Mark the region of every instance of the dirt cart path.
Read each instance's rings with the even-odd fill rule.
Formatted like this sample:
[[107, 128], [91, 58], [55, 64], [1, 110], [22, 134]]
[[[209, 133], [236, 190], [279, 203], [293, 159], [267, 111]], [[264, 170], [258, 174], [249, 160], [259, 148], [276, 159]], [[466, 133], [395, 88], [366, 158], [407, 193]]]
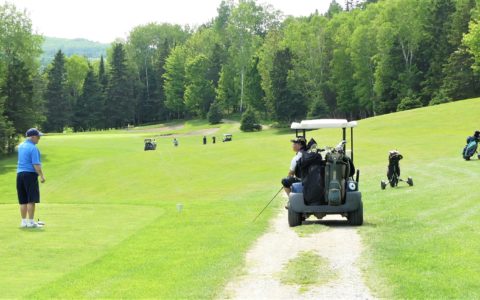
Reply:
[[[293, 229], [289, 228], [287, 221], [287, 211], [283, 210], [273, 221], [269, 232], [260, 237], [246, 255], [247, 270], [245, 274], [238, 277], [228, 284], [224, 293], [220, 298], [237, 299], [367, 299], [374, 299], [369, 290], [364, 283], [358, 264], [358, 260], [362, 251], [362, 243], [356, 228], [343, 225], [343, 218], [339, 216], [330, 216], [324, 219], [328, 220], [327, 224], [331, 225], [328, 229], [301, 238]], [[335, 280], [310, 288], [307, 292], [299, 293], [299, 286], [283, 285], [279, 280], [279, 274], [288, 261], [295, 258], [301, 251], [313, 251], [328, 260], [331, 268], [337, 272], [339, 276]]]

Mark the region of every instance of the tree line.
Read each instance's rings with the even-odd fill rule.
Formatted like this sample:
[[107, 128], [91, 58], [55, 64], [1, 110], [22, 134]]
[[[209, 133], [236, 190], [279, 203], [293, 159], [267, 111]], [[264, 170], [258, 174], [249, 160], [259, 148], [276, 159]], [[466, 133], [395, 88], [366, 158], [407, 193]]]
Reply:
[[213, 124], [232, 114], [243, 114], [253, 125], [258, 117], [282, 125], [305, 118], [338, 117], [356, 119], [424, 106], [479, 96], [480, 49], [479, 0], [430, 0], [346, 1], [344, 7], [334, 0], [325, 14], [316, 12], [304, 17], [287, 17], [270, 6], [252, 0], [223, 0], [218, 8], [216, 17], [197, 28], [164, 23], [151, 23], [133, 28], [126, 40], [116, 40], [109, 48], [105, 57], [95, 61], [76, 55], [68, 57], [59, 50], [48, 68], [41, 69], [38, 62], [42, 37], [33, 33], [31, 21], [11, 4], [0, 5], [0, 152], [12, 152], [20, 136], [29, 126], [39, 126], [49, 132], [61, 132], [70, 128], [76, 131], [98, 130], [184, 118], [208, 118]]

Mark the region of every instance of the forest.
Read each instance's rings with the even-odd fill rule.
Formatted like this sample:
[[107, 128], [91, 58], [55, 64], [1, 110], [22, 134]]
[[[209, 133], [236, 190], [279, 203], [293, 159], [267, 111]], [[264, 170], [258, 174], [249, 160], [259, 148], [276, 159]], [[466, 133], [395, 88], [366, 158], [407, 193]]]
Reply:
[[174, 119], [207, 118], [213, 124], [231, 116], [243, 116], [253, 123], [267, 122], [276, 126], [284, 126], [295, 120], [306, 118], [342, 117], [351, 120], [479, 96], [480, 52], [479, 0], [400, 0], [332, 1], [327, 13], [312, 12], [310, 16], [298, 17], [286, 16], [275, 8], [252, 0], [223, 0], [218, 8], [216, 17], [195, 28], [176, 24], [150, 23], [133, 28], [125, 40], [116, 40], [108, 47], [106, 56], [98, 59], [57, 51], [47, 67], [41, 67], [43, 37], [33, 32], [31, 19], [12, 4], [0, 5], [0, 154], [13, 152], [20, 137], [28, 128], [36, 126], [47, 132], [90, 131], [169, 121]]

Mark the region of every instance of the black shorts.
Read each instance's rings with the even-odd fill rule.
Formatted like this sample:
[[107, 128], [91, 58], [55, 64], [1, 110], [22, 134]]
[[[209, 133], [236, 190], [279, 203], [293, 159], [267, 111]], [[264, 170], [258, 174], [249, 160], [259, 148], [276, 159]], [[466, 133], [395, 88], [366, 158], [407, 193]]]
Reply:
[[37, 173], [27, 172], [21, 172], [17, 174], [17, 191], [19, 204], [36, 203], [40, 203], [40, 195], [38, 177]]
[[287, 188], [291, 188], [292, 184], [301, 181], [299, 178], [291, 176], [285, 178], [283, 178], [281, 182], [284, 187]]

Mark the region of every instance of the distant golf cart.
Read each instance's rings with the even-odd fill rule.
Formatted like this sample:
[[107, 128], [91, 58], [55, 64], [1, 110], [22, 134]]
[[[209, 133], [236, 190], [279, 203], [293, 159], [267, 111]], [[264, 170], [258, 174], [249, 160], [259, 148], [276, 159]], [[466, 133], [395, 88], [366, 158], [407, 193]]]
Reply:
[[156, 140], [154, 139], [148, 138], [144, 140], [144, 151], [150, 151], [156, 150], [156, 145], [157, 147]]
[[[302, 170], [302, 182], [293, 184], [292, 191], [289, 196], [288, 215], [288, 222], [291, 227], [298, 226], [305, 220], [312, 215], [320, 219], [329, 214], [339, 214], [347, 218], [349, 224], [356, 226], [363, 224], [363, 210], [362, 195], [358, 188], [359, 171], [356, 172], [356, 176], [354, 180], [355, 169], [353, 163], [353, 128], [357, 126], [357, 122], [351, 122], [341, 119], [321, 119], [317, 120], [305, 120], [300, 123], [291, 123], [291, 129], [295, 130], [297, 138], [302, 137], [306, 138], [306, 131], [320, 129], [342, 129], [342, 140], [335, 148], [318, 149], [309, 142], [310, 149], [304, 153], [300, 163]], [[350, 153], [347, 153], [346, 142], [348, 127], [350, 131]], [[309, 170], [306, 175], [303, 170]], [[315, 160], [315, 164], [310, 163]]]
[[222, 142], [228, 142], [232, 141], [232, 136], [233, 138], [232, 134], [225, 134], [224, 133]]

